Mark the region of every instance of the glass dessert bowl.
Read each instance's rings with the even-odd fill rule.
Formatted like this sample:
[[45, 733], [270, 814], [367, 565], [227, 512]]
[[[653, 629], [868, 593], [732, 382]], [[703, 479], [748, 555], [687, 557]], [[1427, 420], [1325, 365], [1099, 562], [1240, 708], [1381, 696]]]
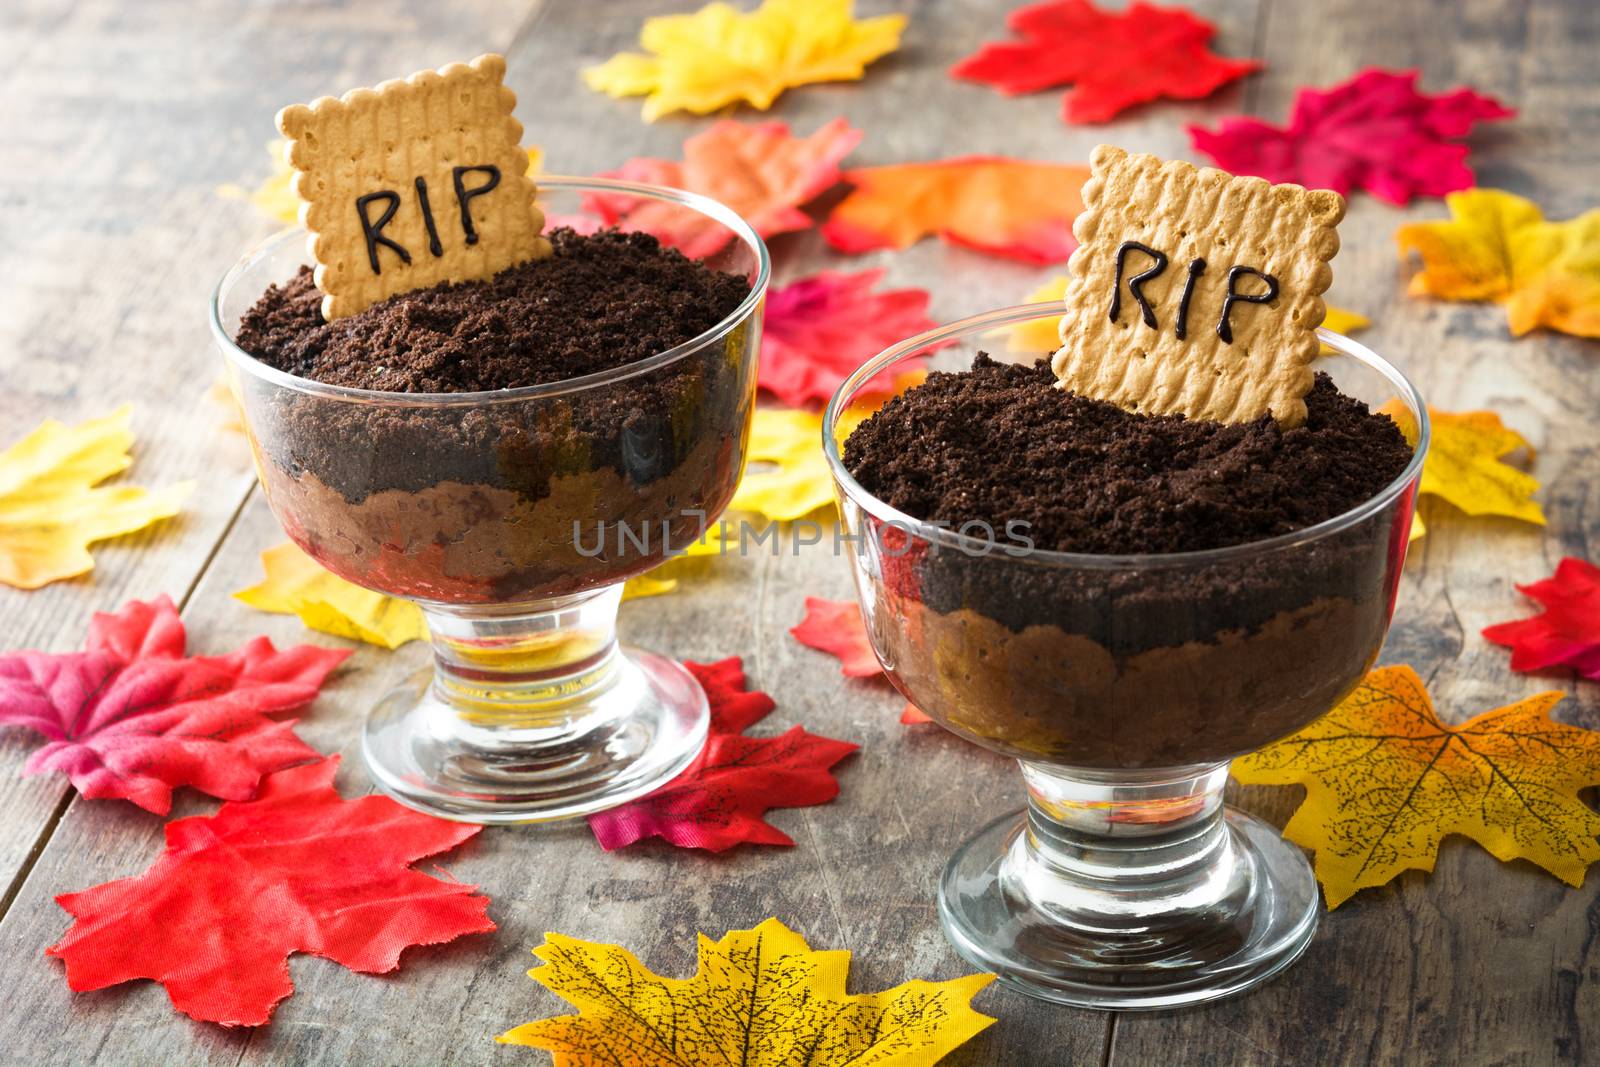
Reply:
[[615, 213], [636, 205], [652, 222], [727, 238], [704, 264], [746, 278], [750, 292], [730, 315], [692, 340], [623, 366], [556, 382], [487, 392], [415, 393], [349, 388], [312, 381], [269, 366], [233, 343], [241, 319], [269, 285], [282, 282], [306, 262], [305, 233], [291, 230], [266, 241], [230, 270], [215, 290], [211, 320], [270, 507], [290, 538], [328, 570], [360, 586], [418, 603], [426, 616], [436, 661], [369, 713], [362, 752], [379, 787], [403, 803], [439, 816], [483, 823], [530, 822], [588, 814], [648, 793], [683, 770], [702, 749], [709, 722], [706, 698], [694, 678], [673, 660], [618, 645], [614, 627], [623, 584], [693, 542], [729, 503], [742, 473], [755, 392], [762, 303], [770, 272], [765, 244], [748, 224], [720, 203], [688, 193], [632, 183], [544, 176], [539, 181], [540, 206], [563, 225], [598, 225], [585, 211], [600, 202]]
[[1425, 406], [1399, 371], [1359, 344], [1323, 331], [1329, 349], [1316, 364], [1346, 394], [1371, 405], [1398, 404], [1421, 429], [1404, 472], [1359, 506], [1295, 532], [1207, 551], [1115, 556], [1039, 550], [1000, 524], [952, 530], [899, 511], [863, 488], [845, 462], [848, 432], [883, 399], [872, 383], [894, 378], [920, 358], [945, 367], [1006, 345], [997, 332], [1058, 319], [1058, 304], [1038, 304], [987, 313], [908, 339], [867, 362], [842, 384], [826, 411], [824, 439], [867, 631], [887, 675], [911, 702], [950, 731], [1020, 762], [1028, 797], [1026, 810], [996, 819], [958, 849], [940, 880], [939, 906], [946, 932], [962, 956], [1034, 997], [1106, 1009], [1157, 1009], [1216, 999], [1262, 982], [1298, 958], [1316, 930], [1318, 891], [1307, 859], [1271, 826], [1222, 804], [1230, 759], [1297, 731], [1335, 706], [1370, 669], [1386, 636], [1403, 564], [1428, 431]]

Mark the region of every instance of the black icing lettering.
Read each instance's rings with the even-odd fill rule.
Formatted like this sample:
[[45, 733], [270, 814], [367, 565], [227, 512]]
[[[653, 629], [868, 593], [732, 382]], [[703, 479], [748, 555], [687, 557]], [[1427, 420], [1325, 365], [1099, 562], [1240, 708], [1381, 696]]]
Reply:
[[1141, 251], [1155, 261], [1153, 266], [1131, 277], [1128, 282], [1128, 290], [1140, 306], [1144, 323], [1151, 328], [1158, 328], [1157, 320], [1153, 310], [1141, 287], [1147, 281], [1161, 274], [1168, 265], [1168, 257], [1163, 253], [1138, 242], [1128, 241], [1118, 247], [1112, 302], [1109, 311], [1109, 319], [1114, 322], [1118, 320], [1121, 308], [1121, 290], [1126, 256], [1131, 251]]
[[[460, 209], [462, 227], [467, 245], [475, 245], [479, 239], [472, 220], [469, 206], [471, 199], [486, 194], [496, 188], [500, 181], [500, 173], [498, 167], [491, 165], [482, 165], [467, 167], [460, 166], [453, 168], [453, 182]], [[466, 174], [475, 172], [488, 175], [488, 180], [482, 185], [469, 189], [465, 187], [463, 179]]]
[[1203, 258], [1196, 258], [1189, 263], [1186, 282], [1180, 301], [1174, 334], [1179, 341], [1186, 338], [1186, 325], [1192, 294], [1198, 279], [1208, 266]]
[[[374, 274], [381, 274], [377, 249], [380, 244], [396, 253], [405, 264], [411, 264], [411, 256], [405, 248], [391, 238], [382, 235], [382, 230], [393, 218], [401, 202], [400, 193], [385, 190], [379, 192], [363, 195], [356, 200], [356, 207], [363, 229], [370, 266]], [[388, 204], [375, 224], [368, 216], [368, 205], [380, 199]]]
[[[1278, 296], [1279, 288], [1277, 279], [1271, 275], [1247, 266], [1233, 266], [1227, 276], [1228, 288], [1217, 327], [1217, 334], [1224, 343], [1231, 344], [1233, 340], [1230, 318], [1233, 305], [1237, 302], [1257, 304], [1268, 304]], [[1237, 291], [1236, 286], [1238, 279], [1245, 275], [1252, 275], [1266, 282], [1268, 290], [1260, 294], [1244, 294]]]
[[438, 235], [429, 200], [426, 181], [423, 177], [419, 176], [415, 179], [415, 186], [429, 240], [429, 249], [432, 255], [439, 257], [443, 255], [443, 248]]

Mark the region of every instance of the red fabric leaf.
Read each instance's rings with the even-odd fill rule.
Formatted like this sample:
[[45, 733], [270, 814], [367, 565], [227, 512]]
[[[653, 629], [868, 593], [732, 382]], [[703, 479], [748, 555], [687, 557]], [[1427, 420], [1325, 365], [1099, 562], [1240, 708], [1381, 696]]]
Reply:
[[[836, 656], [841, 662], [841, 673], [847, 677], [887, 679], [872, 648], [859, 607], [854, 601], [832, 601], [808, 596], [805, 601], [806, 614], [801, 623], [790, 629], [790, 634], [804, 645]], [[907, 701], [900, 716], [900, 723], [908, 725], [929, 723], [934, 721], [914, 705]]]
[[1303, 89], [1296, 96], [1287, 128], [1277, 128], [1254, 118], [1230, 117], [1215, 132], [1196, 126], [1187, 127], [1192, 144], [1230, 172], [1336, 191], [1344, 196], [1357, 186], [1388, 202], [1404, 206], [1413, 196], [1436, 197], [1475, 186], [1475, 176], [1465, 162], [1469, 147], [1452, 141], [1467, 137], [1476, 122], [1508, 119], [1516, 113], [1495, 100], [1465, 88], [1437, 97], [1416, 91], [1417, 71], [1391, 72], [1370, 68], [1344, 83], [1322, 91]]
[[[916, 288], [872, 292], [885, 272], [882, 268], [852, 273], [826, 270], [771, 291], [767, 297], [758, 384], [788, 406], [803, 407], [825, 404], [845, 378], [863, 362], [889, 346], [936, 325], [926, 314], [930, 294]], [[896, 375], [921, 369], [921, 359], [905, 361], [867, 383], [863, 393], [893, 394]]]
[[329, 673], [351, 652], [303, 645], [280, 651], [263, 636], [224, 656], [184, 658], [186, 634], [172, 601], [164, 596], [149, 602], [131, 601], [116, 614], [97, 614], [91, 623], [85, 651], [60, 654], [24, 651], [0, 655], [0, 724], [26, 727], [49, 740], [27, 760], [25, 775], [61, 771], [86, 798], [123, 798], [159, 815], [169, 811], [172, 789], [186, 784], [219, 798], [242, 801], [251, 797], [264, 774], [320, 756], [292, 733], [292, 722], [269, 720], [266, 715], [296, 710], [311, 703]]
[[684, 663], [706, 690], [711, 709], [711, 732], [705, 749], [689, 769], [661, 789], [629, 804], [590, 816], [588, 821], [601, 847], [609, 852], [654, 835], [680, 847], [722, 851], [741, 843], [793, 846], [793, 840], [764, 821], [762, 815], [771, 808], [819, 805], [836, 797], [839, 788], [829, 769], [859, 746], [812, 734], [797, 725], [778, 737], [749, 738], [738, 732], [764, 717], [775, 706], [767, 694], [746, 690], [741, 661], [736, 657], [709, 664]]
[[1023, 41], [990, 43], [951, 68], [952, 76], [986, 83], [1011, 96], [1068, 84], [1076, 86], [1063, 99], [1063, 119], [1070, 123], [1103, 123], [1131, 106], [1163, 98], [1190, 100], [1206, 97], [1225, 84], [1263, 67], [1261, 61], [1224, 59], [1212, 53], [1208, 46], [1216, 27], [1182, 8], [1162, 8], [1136, 1], [1123, 12], [1104, 12], [1085, 0], [1048, 0], [1013, 11], [1006, 23]]
[[1544, 613], [1534, 617], [1490, 626], [1482, 631], [1487, 640], [1513, 648], [1511, 667], [1519, 671], [1534, 671], [1555, 666], [1569, 666], [1586, 678], [1600, 682], [1600, 568], [1584, 560], [1570, 557], [1561, 560], [1553, 577], [1516, 588], [1545, 607]]
[[877, 677], [882, 674], [882, 667], [872, 649], [860, 610], [855, 601], [834, 601], [808, 596], [805, 600], [806, 614], [800, 623], [790, 629], [791, 636], [808, 647], [829, 653], [840, 660], [842, 675], [855, 678]]
[[55, 898], [76, 920], [61, 941], [46, 951], [64, 961], [69, 985], [75, 991], [95, 990], [142, 977], [163, 983], [176, 1009], [196, 1019], [228, 1026], [265, 1024], [277, 1003], [294, 992], [286, 960], [291, 952], [307, 952], [367, 974], [394, 971], [405, 947], [446, 942], [464, 934], [495, 929], [486, 914], [488, 898], [473, 894], [477, 887], [434, 878], [409, 868], [411, 862], [448, 850], [477, 834], [481, 827], [449, 822], [410, 811], [382, 796], [344, 801], [331, 786], [339, 762], [336, 757], [268, 776], [256, 801], [225, 803], [215, 814], [175, 820], [166, 826], [166, 850], [144, 874]]
[[[860, 141], [863, 133], [837, 117], [806, 138], [794, 138], [784, 122], [748, 124], [728, 118], [685, 140], [683, 162], [644, 157], [634, 158], [602, 176], [690, 190], [715, 198], [746, 219], [763, 238], [812, 226], [812, 220], [798, 208], [840, 181], [839, 163]], [[693, 258], [705, 258], [722, 248], [734, 235], [726, 226], [686, 209], [622, 194], [598, 194], [586, 197], [584, 206], [600, 215], [605, 224], [649, 233]]]

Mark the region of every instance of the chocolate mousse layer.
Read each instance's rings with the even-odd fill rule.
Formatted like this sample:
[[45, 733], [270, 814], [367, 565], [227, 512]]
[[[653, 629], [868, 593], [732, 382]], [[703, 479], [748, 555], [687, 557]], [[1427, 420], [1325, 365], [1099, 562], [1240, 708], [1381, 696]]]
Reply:
[[[399, 595], [456, 603], [542, 599], [613, 583], [645, 569], [700, 533], [699, 511], [715, 517], [731, 497], [743, 460], [744, 430], [755, 385], [749, 322], [701, 349], [641, 373], [524, 398], [503, 391], [570, 381], [637, 363], [686, 343], [728, 318], [750, 292], [744, 277], [710, 269], [643, 234], [606, 231], [587, 236], [563, 229], [550, 233], [555, 255], [513, 267], [485, 281], [436, 286], [395, 296], [358, 314], [326, 323], [309, 269], [268, 290], [240, 322], [237, 345], [269, 366], [318, 383], [394, 393], [393, 400], [328, 397], [245, 378], [263, 484], [291, 536], [330, 569], [353, 581]], [[413, 396], [466, 392], [481, 394], [461, 403]]]
[[[995, 546], [980, 556], [865, 519], [876, 531], [877, 641], [910, 698], [947, 725], [1003, 751], [1085, 767], [1159, 767], [1221, 760], [1282, 737], [1326, 711], [1354, 685], [1376, 657], [1392, 608], [1401, 554], [1404, 499], [1331, 536], [1219, 560], [1170, 557], [1266, 540], [1342, 515], [1376, 496], [1402, 473], [1413, 453], [1396, 426], [1318, 376], [1304, 425], [1285, 431], [1268, 417], [1243, 426], [1141, 414], [1057, 389], [1048, 365], [1005, 366], [980, 355], [969, 372], [933, 374], [862, 424], [845, 443], [845, 463], [869, 494], [918, 519], [952, 526], [978, 521], [994, 532]], [[1037, 550], [1087, 554], [1079, 564], [1039, 559]], [[1130, 564], [1092, 557], [1166, 555]]]

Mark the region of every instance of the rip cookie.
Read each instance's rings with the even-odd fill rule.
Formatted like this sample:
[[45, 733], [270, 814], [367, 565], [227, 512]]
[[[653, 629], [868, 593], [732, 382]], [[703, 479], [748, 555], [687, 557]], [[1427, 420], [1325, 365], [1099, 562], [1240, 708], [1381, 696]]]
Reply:
[[1305, 396], [1315, 381], [1310, 365], [1320, 349], [1315, 332], [1327, 310], [1321, 297], [1333, 281], [1329, 262], [1340, 248], [1336, 227], [1344, 215], [1345, 201], [1337, 193], [1269, 182], [1101, 145], [1091, 155], [1091, 177], [1082, 190], [1085, 208], [1073, 227], [1080, 244], [1071, 259], [1060, 336], [1064, 346], [1053, 355], [1052, 368], [1061, 387], [1145, 414], [1173, 414], [1222, 422], [1247, 422], [1269, 413], [1283, 426], [1299, 425], [1306, 418]]
[[524, 127], [512, 116], [516, 95], [503, 85], [506, 61], [499, 55], [484, 55], [466, 64], [459, 63], [301, 105], [286, 106], [277, 116], [277, 127], [289, 141], [287, 159], [294, 170], [293, 189], [302, 201], [299, 219], [306, 228], [325, 320], [348, 316], [395, 294], [442, 283], [486, 278], [517, 263], [551, 254], [525, 152], [519, 144]]

